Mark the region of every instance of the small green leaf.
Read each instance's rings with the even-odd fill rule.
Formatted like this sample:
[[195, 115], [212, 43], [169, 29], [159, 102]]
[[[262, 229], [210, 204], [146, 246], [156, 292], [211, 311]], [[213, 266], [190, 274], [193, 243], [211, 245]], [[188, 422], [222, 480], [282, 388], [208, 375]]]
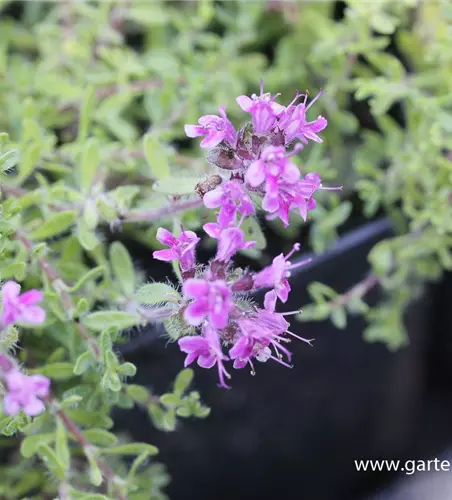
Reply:
[[68, 441], [67, 432], [63, 423], [60, 418], [57, 419], [56, 442], [56, 446], [55, 451], [57, 456], [65, 470], [69, 469], [70, 461], [70, 454], [68, 445]]
[[307, 321], [313, 321], [311, 320], [320, 321], [326, 319], [330, 314], [330, 306], [326, 303], [321, 303], [319, 304], [309, 304], [303, 307], [302, 312], [296, 316], [297, 320], [306, 322]]
[[85, 191], [90, 191], [95, 177], [98, 166], [100, 162], [100, 156], [99, 145], [96, 139], [91, 138], [86, 141], [83, 152], [81, 160], [80, 169], [80, 182], [81, 188]]
[[38, 448], [38, 453], [46, 466], [49, 470], [56, 478], [61, 480], [65, 478], [65, 467], [58, 458], [54, 451], [46, 444], [41, 444]]
[[169, 177], [160, 180], [153, 185], [153, 190], [159, 193], [170, 195], [174, 195], [195, 194], [195, 189], [196, 185], [199, 181], [199, 178], [191, 177]]
[[345, 309], [342, 307], [335, 307], [331, 312], [331, 320], [335, 327], [340, 329], [344, 329], [346, 327], [347, 321], [347, 317]]
[[89, 271], [81, 277], [73, 287], [69, 288], [70, 293], [71, 292], [76, 292], [80, 290], [86, 282], [90, 280], [97, 279], [97, 278], [105, 273], [106, 269], [104, 266], [97, 266]]
[[73, 373], [76, 375], [81, 375], [87, 371], [92, 365], [94, 361], [93, 355], [90, 351], [86, 351], [80, 355], [77, 359], [73, 369]]
[[262, 250], [266, 248], [267, 244], [265, 236], [256, 218], [252, 217], [247, 217], [244, 221], [241, 227], [246, 237], [246, 241], [255, 241], [257, 246], [253, 247], [258, 250]]
[[391, 248], [388, 241], [383, 240], [375, 245], [370, 252], [368, 256], [368, 260], [372, 265], [375, 272], [379, 277], [389, 272], [392, 266], [393, 257]]
[[76, 395], [71, 395], [63, 400], [60, 404], [64, 407], [69, 407], [75, 405], [76, 405], [82, 401], [84, 397]]
[[136, 457], [131, 466], [127, 477], [127, 483], [132, 484], [134, 480], [134, 478], [137, 472], [141, 465], [145, 463], [148, 460], [149, 456], [149, 452], [144, 450], [141, 454]]
[[117, 371], [120, 375], [125, 376], [131, 377], [135, 376], [137, 370], [135, 366], [131, 363], [127, 362], [122, 364], [117, 368]]
[[103, 454], [118, 455], [138, 455], [144, 452], [148, 453], [152, 456], [158, 454], [158, 448], [152, 445], [144, 443], [130, 443], [104, 449], [98, 451]]
[[54, 214], [46, 221], [35, 230], [31, 232], [28, 236], [30, 240], [40, 240], [50, 238], [70, 228], [73, 224], [77, 215], [77, 211], [67, 211]]
[[93, 251], [100, 243], [100, 242], [96, 235], [94, 230], [88, 228], [84, 219], [80, 218], [77, 223], [77, 233], [76, 231], [77, 238], [84, 249], [88, 251]]
[[194, 373], [192, 369], [186, 368], [179, 373], [176, 378], [174, 384], [174, 392], [179, 395], [180, 395], [188, 388], [191, 383], [193, 379]]
[[94, 87], [89, 87], [84, 93], [81, 103], [80, 111], [79, 124], [78, 140], [81, 145], [88, 136], [88, 134], [92, 118], [95, 101], [95, 91]]
[[169, 301], [177, 301], [181, 298], [179, 293], [171, 286], [167, 284], [163, 283], [153, 283], [144, 286], [138, 291], [135, 297], [137, 301], [141, 304], [156, 304]]
[[39, 156], [40, 150], [38, 144], [32, 143], [27, 146], [23, 152], [21, 156], [21, 161], [19, 167], [19, 174], [16, 179], [16, 183], [20, 184], [32, 173], [36, 166]]
[[97, 228], [99, 221], [99, 215], [95, 201], [91, 199], [85, 201], [82, 213], [83, 219], [86, 225], [89, 230], [94, 230]]
[[100, 336], [100, 343], [99, 343], [103, 356], [105, 365], [109, 362], [107, 357], [108, 353], [112, 352], [113, 346], [113, 345], [110, 333], [108, 329], [107, 329], [103, 331], [102, 332]]
[[83, 297], [79, 299], [77, 303], [73, 314], [73, 318], [76, 319], [85, 314], [89, 311], [89, 305], [87, 299]]
[[165, 148], [158, 140], [156, 137], [150, 134], [146, 134], [143, 139], [143, 146], [146, 159], [152, 171], [157, 179], [162, 179], [170, 176], [170, 170], [168, 160]]
[[89, 463], [89, 476], [91, 484], [95, 486], [100, 486], [102, 483], [102, 475], [100, 470], [92, 453], [85, 448], [85, 453]]
[[118, 375], [114, 372], [111, 370], [107, 370], [103, 376], [101, 380], [101, 386], [106, 390], [110, 390], [114, 392], [118, 392], [121, 390], [122, 386], [121, 382]]
[[46, 245], [45, 241], [34, 246], [32, 252], [32, 257], [36, 259], [45, 256], [47, 249], [47, 243]]
[[151, 418], [152, 422], [156, 428], [161, 429], [165, 429], [165, 411], [157, 404], [150, 404], [148, 407], [149, 414]]
[[97, 428], [92, 428], [94, 429], [89, 429], [82, 432], [85, 438], [92, 444], [99, 446], [111, 446], [117, 444], [117, 438], [114, 434], [107, 431], [103, 429]]
[[313, 282], [308, 285], [308, 291], [312, 298], [318, 303], [322, 304], [327, 300], [331, 300], [337, 297], [337, 292], [330, 287], [322, 283], [318, 282]]
[[113, 421], [109, 416], [102, 414], [104, 413], [89, 411], [82, 408], [72, 408], [67, 410], [68, 416], [76, 423], [83, 426], [90, 427], [100, 427], [108, 429], [113, 427]]
[[121, 330], [133, 327], [140, 323], [140, 317], [134, 314], [117, 311], [111, 310], [113, 311], [100, 311], [92, 313], [82, 318], [82, 323], [88, 328], [94, 331], [101, 331], [110, 327], [116, 327]]
[[50, 432], [52, 433], [47, 433], [29, 436], [25, 437], [22, 442], [20, 447], [20, 451], [23, 457], [29, 458], [39, 451], [37, 450], [41, 444], [49, 444], [55, 441], [56, 436], [54, 432]]
[[13, 149], [8, 151], [2, 155], [0, 157], [0, 171], [7, 173], [10, 169], [11, 169], [19, 162], [20, 154], [18, 150]]
[[149, 398], [149, 394], [148, 390], [144, 387], [138, 385], [132, 384], [128, 385], [127, 384], [126, 390], [128, 395], [135, 401], [139, 403], [144, 403], [148, 402]]
[[180, 402], [180, 398], [176, 395], [175, 394], [167, 393], [168, 394], [163, 394], [160, 398], [161, 403], [165, 406], [169, 408], [176, 407], [178, 406]]
[[74, 365], [69, 362], [56, 362], [58, 363], [53, 363], [42, 366], [39, 370], [29, 370], [30, 373], [38, 373], [45, 376], [55, 380], [65, 380], [70, 378], [74, 376]]
[[110, 260], [113, 272], [119, 285], [127, 297], [132, 296], [135, 290], [135, 286], [136, 280], [135, 275], [135, 271], [132, 260], [127, 250], [123, 244], [117, 241], [110, 245], [109, 252]]
[[191, 409], [188, 407], [178, 407], [176, 410], [176, 415], [180, 417], [185, 418], [191, 417], [193, 413]]

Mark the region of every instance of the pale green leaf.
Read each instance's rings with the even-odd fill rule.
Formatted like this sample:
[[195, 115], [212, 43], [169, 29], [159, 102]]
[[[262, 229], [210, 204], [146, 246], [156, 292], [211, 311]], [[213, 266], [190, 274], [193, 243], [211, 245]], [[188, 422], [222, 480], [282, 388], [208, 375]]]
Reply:
[[159, 142], [158, 138], [150, 134], [146, 134], [143, 139], [143, 146], [146, 159], [153, 173], [157, 179], [163, 179], [170, 176], [170, 171], [167, 154], [165, 148], [162, 143]]
[[160, 180], [153, 185], [153, 190], [159, 193], [170, 195], [180, 195], [195, 194], [195, 190], [196, 186], [199, 181], [199, 177], [167, 177]]
[[179, 293], [171, 286], [167, 284], [163, 283], [152, 283], [142, 287], [142, 288], [138, 290], [135, 297], [138, 303], [143, 304], [150, 304], [148, 305], [157, 304], [163, 302], [171, 301], [172, 302], [177, 301], [181, 298]]
[[140, 323], [140, 317], [135, 314], [111, 310], [112, 311], [100, 311], [92, 313], [82, 318], [82, 323], [88, 328], [95, 331], [100, 331], [110, 327], [116, 327], [121, 330], [130, 328]]
[[54, 214], [47, 220], [42, 223], [38, 228], [31, 232], [28, 236], [30, 240], [40, 240], [50, 238], [70, 228], [73, 224], [77, 215], [77, 211], [67, 211]]
[[131, 257], [125, 246], [117, 241], [110, 245], [109, 251], [111, 267], [118, 283], [125, 295], [128, 297], [132, 296], [135, 290], [136, 280], [136, 274]]

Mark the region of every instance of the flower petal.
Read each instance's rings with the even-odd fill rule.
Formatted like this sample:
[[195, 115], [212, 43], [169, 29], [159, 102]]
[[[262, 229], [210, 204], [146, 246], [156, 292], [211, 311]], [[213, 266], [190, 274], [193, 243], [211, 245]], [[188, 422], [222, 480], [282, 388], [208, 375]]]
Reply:
[[7, 415], [15, 415], [20, 411], [20, 407], [19, 403], [15, 400], [14, 396], [7, 394], [4, 398], [3, 405], [4, 413]]
[[186, 353], [197, 352], [206, 349], [206, 340], [200, 334], [195, 336], [186, 336], [179, 339], [178, 344], [181, 351]]
[[170, 249], [165, 249], [163, 250], [158, 250], [153, 252], [153, 258], [159, 260], [168, 262], [174, 260], [178, 258], [178, 256], [174, 250]]
[[256, 187], [263, 183], [265, 179], [265, 169], [264, 164], [261, 160], [257, 160], [251, 164], [246, 173], [245, 178], [246, 182], [252, 186], [252, 187]]
[[274, 290], [270, 291], [265, 294], [264, 302], [264, 306], [267, 311], [271, 311], [272, 312], [274, 311], [276, 306], [277, 296]]
[[224, 203], [221, 207], [218, 216], [218, 222], [221, 228], [228, 227], [234, 220], [237, 211], [237, 207], [233, 202], [229, 201]]
[[223, 307], [221, 311], [215, 311], [210, 313], [209, 315], [209, 319], [212, 326], [217, 329], [222, 329], [226, 327], [228, 323], [229, 317], [229, 313], [226, 307]]
[[25, 323], [38, 325], [44, 323], [46, 316], [46, 311], [42, 308], [38, 306], [29, 306], [22, 311], [18, 320]]
[[5, 283], [1, 289], [3, 301], [4, 304], [7, 301], [14, 301], [18, 296], [20, 292], [21, 288], [21, 287], [17, 282], [13, 281], [9, 281]]
[[208, 313], [208, 309], [207, 304], [203, 301], [195, 301], [186, 307], [184, 314], [184, 319], [191, 325], [196, 326], [200, 324], [204, 319]]
[[211, 237], [217, 239], [219, 238], [221, 233], [221, 229], [219, 225], [216, 223], [206, 223], [203, 227], [204, 231]]
[[29, 376], [29, 382], [33, 384], [33, 388], [34, 394], [41, 397], [45, 397], [49, 394], [50, 384], [50, 379], [42, 375], [35, 375]]
[[212, 368], [216, 363], [217, 359], [216, 358], [213, 354], [206, 355], [202, 354], [204, 355], [200, 355], [197, 362], [200, 367], [208, 369]]
[[206, 208], [215, 208], [221, 205], [221, 203], [223, 195], [223, 190], [220, 186], [213, 190], [206, 193], [203, 198], [203, 202]]
[[33, 396], [31, 396], [26, 404], [23, 409], [25, 414], [29, 416], [35, 416], [41, 413], [45, 410], [45, 406], [43, 402], [37, 398]]
[[27, 306], [30, 306], [35, 304], [38, 303], [43, 300], [44, 296], [44, 295], [41, 291], [37, 290], [30, 290], [20, 295], [18, 300], [20, 304]]
[[209, 129], [207, 133], [207, 135], [201, 142], [199, 147], [209, 149], [213, 148], [223, 141], [224, 137], [224, 132], [222, 131], [218, 131], [213, 129]]
[[156, 235], [156, 239], [161, 243], [168, 246], [172, 246], [176, 241], [176, 239], [171, 232], [164, 228], [160, 227], [157, 231]]
[[183, 286], [183, 294], [189, 297], [196, 298], [203, 298], [208, 294], [209, 290], [209, 284], [205, 280], [192, 278], [186, 281]]
[[243, 111], [248, 112], [249, 112], [252, 107], [254, 103], [254, 101], [249, 97], [245, 95], [241, 95], [236, 98], [236, 101]]
[[188, 137], [193, 138], [201, 136], [205, 134], [205, 130], [204, 127], [196, 125], [192, 125], [186, 124], [185, 126], [184, 124], [184, 129], [185, 133]]

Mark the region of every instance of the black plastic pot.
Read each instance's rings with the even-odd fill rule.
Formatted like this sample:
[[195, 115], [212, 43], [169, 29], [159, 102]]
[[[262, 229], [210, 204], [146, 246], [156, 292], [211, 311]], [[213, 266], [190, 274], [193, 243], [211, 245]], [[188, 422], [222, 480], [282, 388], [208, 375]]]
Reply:
[[[215, 370], [196, 369], [195, 386], [212, 410], [211, 415], [204, 421], [183, 421], [176, 432], [167, 434], [154, 430], [146, 414], [139, 410], [120, 412], [116, 418], [119, 428], [126, 429], [136, 439], [151, 442], [160, 448], [159, 459], [167, 465], [172, 478], [168, 493], [172, 500], [231, 500], [270, 499], [350, 500], [369, 487], [374, 480], [356, 472], [353, 460], [404, 456], [411, 446], [422, 401], [426, 340], [429, 333], [430, 301], [428, 293], [407, 311], [406, 323], [411, 345], [391, 354], [384, 345], [365, 343], [362, 338], [363, 319], [350, 318], [346, 331], [337, 330], [330, 322], [306, 323], [292, 322], [292, 331], [308, 338], [315, 338], [314, 349], [301, 342], [290, 344], [294, 354], [294, 367], [291, 371], [275, 363], [259, 364], [256, 376], [251, 376], [247, 370], [233, 370], [232, 390], [218, 389]], [[376, 242], [391, 235], [390, 222], [384, 219], [366, 225], [342, 237], [334, 248], [298, 270], [291, 280], [292, 292], [286, 310], [295, 309], [310, 301], [305, 287], [313, 281], [321, 281], [342, 292], [364, 278], [368, 271], [367, 254]], [[123, 357], [137, 365], [138, 372], [133, 382], [150, 386], [158, 392], [166, 391], [183, 364], [184, 356], [175, 345], [166, 345], [164, 340], [147, 340], [154, 335], [145, 336], [123, 347]], [[367, 297], [371, 303], [377, 301], [379, 293], [376, 289]]]

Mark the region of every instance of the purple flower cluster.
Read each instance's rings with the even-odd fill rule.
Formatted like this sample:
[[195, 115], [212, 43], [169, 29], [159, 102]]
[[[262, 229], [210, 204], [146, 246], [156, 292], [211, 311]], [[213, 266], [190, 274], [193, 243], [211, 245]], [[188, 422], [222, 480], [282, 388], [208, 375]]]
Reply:
[[[4, 413], [8, 415], [16, 415], [21, 409], [29, 416], [39, 415], [45, 408], [42, 398], [49, 396], [50, 386], [50, 381], [47, 377], [40, 375], [28, 376], [20, 372], [6, 355], [0, 353], [0, 374], [5, 384], [6, 393], [3, 404]], [[22, 323], [39, 325], [45, 321], [46, 315], [45, 310], [36, 304], [42, 301], [43, 293], [37, 290], [30, 290], [20, 295], [21, 286], [14, 281], [7, 281], [1, 289], [2, 303], [2, 311], [0, 317], [0, 330], [16, 323]]]
[[32, 324], [42, 324], [45, 320], [46, 315], [45, 310], [36, 304], [43, 300], [43, 293], [37, 290], [30, 290], [20, 295], [21, 288], [19, 284], [13, 281], [8, 281], [3, 286], [1, 290], [2, 300], [2, 313], [0, 319], [0, 326], [6, 327], [17, 322]]
[[[277, 302], [286, 303], [291, 289], [289, 282], [291, 270], [307, 261], [292, 264], [289, 259], [300, 248], [298, 243], [288, 255], [281, 254], [274, 258], [272, 264], [258, 272], [234, 268], [232, 261], [237, 251], [254, 247], [255, 241], [247, 241], [241, 227], [244, 220], [256, 214], [255, 199], [262, 198], [261, 206], [268, 214], [267, 218], [279, 218], [288, 227], [290, 212], [297, 211], [304, 220], [316, 204], [313, 197], [316, 191], [323, 188], [320, 177], [317, 173], [302, 174], [291, 158], [310, 141], [322, 142], [318, 135], [327, 125], [326, 119], [321, 116], [310, 122], [305, 115], [317, 97], [307, 104], [307, 95], [297, 94], [294, 100], [286, 107], [275, 102], [278, 95], [265, 94], [262, 87], [260, 95], [239, 96], [236, 101], [243, 110], [251, 115], [251, 122], [237, 131], [227, 117], [224, 106], [219, 109], [219, 116], [209, 115], [200, 118], [198, 125], [185, 125], [185, 132], [190, 137], [204, 136], [200, 147], [209, 149], [207, 160], [229, 174], [228, 180], [224, 175], [209, 189], [200, 190], [205, 207], [216, 210], [216, 222], [209, 222], [203, 226], [204, 231], [218, 242], [216, 256], [206, 265], [196, 264], [196, 248], [199, 238], [191, 231], [182, 231], [177, 237], [161, 227], [157, 234], [158, 240], [170, 248], [153, 252], [156, 259], [178, 261], [181, 270], [182, 292], [179, 308], [173, 311], [186, 325], [195, 329], [196, 334], [183, 336], [178, 342], [181, 350], [186, 354], [185, 367], [195, 361], [203, 368], [217, 367], [221, 387], [228, 387], [226, 381], [230, 376], [225, 365], [229, 360], [236, 370], [249, 365], [253, 374], [256, 362], [265, 362], [270, 359], [289, 367], [292, 357], [287, 345], [293, 337], [308, 343], [312, 341], [298, 337], [289, 331], [289, 324], [284, 317], [290, 314], [276, 312]], [[253, 303], [246, 295], [259, 289], [267, 289], [263, 308]], [[303, 102], [296, 103], [303, 96]]]
[[[289, 223], [289, 213], [295, 209], [305, 221], [309, 211], [314, 209], [316, 205], [313, 196], [318, 189], [324, 189], [318, 173], [308, 173], [302, 177], [299, 168], [289, 159], [310, 141], [323, 142], [318, 133], [327, 127], [327, 121], [322, 115], [311, 121], [307, 121], [307, 112], [312, 105], [322, 94], [321, 92], [307, 105], [307, 94], [296, 94], [295, 98], [287, 107], [275, 102], [279, 94], [264, 93], [262, 82], [260, 95], [238, 96], [237, 102], [243, 111], [251, 114], [251, 121], [236, 132], [232, 124], [227, 117], [224, 106], [219, 109], [220, 116], [208, 115], [201, 117], [198, 125], [185, 125], [185, 132], [190, 137], [204, 136], [200, 147], [209, 149], [207, 156], [208, 161], [223, 170], [229, 171], [234, 184], [230, 182], [203, 196], [205, 207], [213, 208], [221, 205], [219, 224], [224, 227], [237, 213], [248, 215], [254, 210], [247, 194], [252, 193], [262, 198], [262, 209], [269, 213], [268, 218], [280, 218], [286, 227]], [[291, 152], [286, 149], [295, 144]], [[296, 104], [303, 97], [302, 101]]]
[[50, 390], [50, 380], [46, 377], [42, 375], [35, 375], [27, 376], [15, 368], [8, 371], [4, 376], [6, 382], [7, 392], [3, 403], [5, 415], [16, 415], [22, 408], [26, 415], [35, 416], [41, 413], [45, 408], [42, 398], [48, 397]]

